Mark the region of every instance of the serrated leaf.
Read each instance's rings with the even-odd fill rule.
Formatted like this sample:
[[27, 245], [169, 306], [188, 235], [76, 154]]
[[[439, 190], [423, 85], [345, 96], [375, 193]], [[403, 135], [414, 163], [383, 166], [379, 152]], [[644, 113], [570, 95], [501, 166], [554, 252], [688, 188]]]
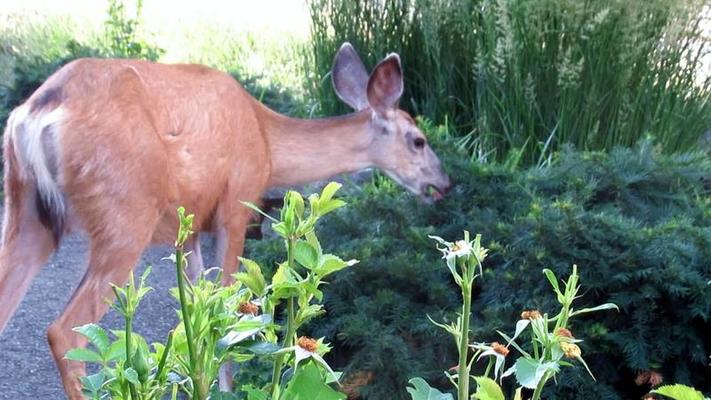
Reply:
[[256, 297], [261, 297], [265, 294], [266, 282], [259, 265], [252, 260], [241, 257], [240, 256], [239, 259], [246, 272], [240, 272], [235, 275], [236, 279], [246, 286]]
[[105, 381], [105, 376], [103, 371], [96, 374], [85, 376], [79, 377], [82, 384], [83, 389], [91, 394], [99, 393]]
[[239, 321], [231, 329], [226, 335], [219, 339], [217, 344], [219, 348], [226, 348], [250, 338], [258, 333], [268, 324], [272, 321], [271, 316], [267, 314], [256, 316], [248, 317]]
[[110, 342], [107, 334], [105, 330], [96, 324], [92, 323], [73, 328], [73, 332], [74, 331], [80, 334], [88, 339], [90, 343], [96, 347], [102, 355], [104, 354], [108, 348]]
[[342, 400], [346, 398], [346, 395], [338, 392], [325, 383], [320, 371], [318, 367], [313, 363], [307, 363], [297, 370], [282, 396], [282, 399], [297, 400]]
[[306, 241], [313, 246], [316, 250], [318, 254], [322, 254], [322, 248], [320, 243], [314, 231], [310, 231], [305, 234]]
[[406, 389], [410, 395], [412, 400], [454, 400], [454, 397], [448, 393], [443, 393], [436, 389], [429, 386], [429, 385], [424, 379], [417, 377], [409, 380], [409, 385]]
[[64, 358], [68, 360], [86, 362], [102, 363], [102, 356], [95, 352], [91, 350], [83, 348], [77, 348], [70, 350], [66, 353]]
[[477, 384], [477, 389], [472, 399], [483, 400], [505, 400], [502, 390], [498, 384], [493, 380], [489, 378], [484, 376], [474, 377]]
[[295, 274], [288, 266], [286, 263], [281, 263], [272, 277], [272, 297], [275, 299], [287, 298], [292, 297], [296, 297], [300, 294], [299, 287], [299, 283]]
[[546, 372], [551, 371], [558, 371], [559, 368], [556, 362], [541, 363], [533, 359], [522, 357], [515, 362], [515, 376], [520, 385], [529, 389], [535, 389], [538, 384]]
[[334, 255], [326, 254], [321, 259], [321, 264], [314, 270], [320, 277], [324, 277], [333, 273], [341, 270], [349, 266], [355, 265], [358, 260], [354, 260], [347, 262]]
[[294, 256], [297, 262], [309, 269], [313, 269], [318, 266], [319, 260], [319, 255], [316, 249], [309, 243], [300, 239], [296, 244], [294, 250]]
[[704, 400], [703, 394], [691, 387], [679, 384], [669, 385], [662, 386], [656, 389], [651, 391], [650, 393], [665, 396], [671, 398], [675, 400]]

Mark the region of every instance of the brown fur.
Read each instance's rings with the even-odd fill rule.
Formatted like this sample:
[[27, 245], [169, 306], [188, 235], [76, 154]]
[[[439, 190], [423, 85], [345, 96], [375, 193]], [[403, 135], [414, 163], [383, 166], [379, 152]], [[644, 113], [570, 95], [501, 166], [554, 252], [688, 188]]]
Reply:
[[[108, 308], [103, 299], [112, 296], [109, 283], [123, 285], [143, 250], [152, 243], [171, 243], [177, 230], [176, 207], [182, 206], [195, 215], [195, 228], [216, 232], [218, 253], [223, 269], [224, 283], [230, 283], [243, 248], [246, 226], [251, 214], [239, 201], [257, 202], [267, 186], [295, 184], [372, 166], [380, 167], [417, 193], [427, 182], [445, 188], [449, 184], [429, 146], [416, 156], [404, 141], [414, 133], [421, 135], [408, 115], [394, 109], [377, 116], [369, 109], [343, 117], [308, 121], [285, 117], [264, 107], [227, 74], [197, 65], [164, 65], [141, 61], [83, 59], [71, 63], [52, 75], [22, 107], [30, 106], [28, 120], [60, 107], [67, 116], [53, 127], [59, 145], [45, 147], [45, 157], [57, 165], [54, 175], [66, 201], [67, 232], [75, 227], [87, 232], [90, 239], [89, 268], [62, 315], [48, 329], [48, 340], [69, 398], [81, 399], [77, 377], [85, 373], [83, 364], [63, 359], [67, 350], [87, 344], [83, 338], [70, 330], [75, 326], [98, 321]], [[42, 224], [33, 197], [40, 189], [27, 171], [22, 171], [11, 136], [28, 134], [15, 131], [9, 123], [4, 140], [6, 211], [0, 260], [0, 329], [4, 328], [30, 283], [56, 246], [50, 229]], [[199, 243], [196, 238], [189, 244], [199, 257]], [[393, 131], [388, 137], [382, 130]]]

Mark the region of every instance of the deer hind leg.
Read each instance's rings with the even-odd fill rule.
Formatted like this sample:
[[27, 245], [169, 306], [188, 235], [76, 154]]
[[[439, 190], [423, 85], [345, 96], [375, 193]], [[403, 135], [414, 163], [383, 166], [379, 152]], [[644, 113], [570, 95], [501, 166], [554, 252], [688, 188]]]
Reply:
[[85, 367], [83, 363], [64, 359], [66, 352], [74, 348], [83, 347], [87, 344], [86, 339], [72, 331], [72, 328], [86, 324], [98, 322], [108, 309], [108, 305], [104, 299], [114, 299], [110, 283], [121, 287], [128, 281], [128, 277], [143, 251], [149, 244], [155, 221], [144, 223], [134, 220], [130, 226], [124, 224], [121, 228], [113, 229], [113, 238], [91, 236], [89, 265], [80, 283], [62, 314], [48, 329], [48, 342], [59, 370], [66, 393], [70, 399], [82, 399], [79, 377], [85, 375]]
[[[246, 233], [246, 227], [250, 219], [251, 215], [248, 208], [240, 205], [239, 207], [224, 226], [217, 231], [217, 259], [221, 261], [222, 269], [222, 281], [223, 285], [230, 285], [234, 280], [234, 274], [237, 270], [239, 265], [238, 257], [242, 255]], [[219, 387], [221, 391], [231, 392], [233, 389], [233, 371], [232, 366], [229, 362], [222, 365], [219, 371]]]
[[[33, 279], [45, 264], [56, 247], [52, 232], [40, 222], [34, 199], [36, 189], [28, 187], [21, 187], [19, 181], [6, 177], [6, 191], [4, 224], [2, 246], [0, 253], [0, 332], [3, 331], [28, 289]], [[9, 185], [15, 185], [11, 190], [7, 190]]]
[[[25, 294], [33, 279], [55, 249], [63, 230], [62, 224], [53, 224], [63, 219], [61, 202], [52, 202], [47, 199], [57, 199], [61, 197], [50, 172], [53, 165], [40, 156], [52, 148], [38, 145], [44, 140], [52, 138], [51, 120], [61, 114], [27, 117], [28, 107], [21, 107], [12, 112], [7, 122], [7, 128], [3, 139], [5, 208], [0, 257], [0, 332], [2, 332]], [[42, 192], [37, 188], [41, 186], [45, 189]], [[40, 186], [37, 177], [42, 177]]]

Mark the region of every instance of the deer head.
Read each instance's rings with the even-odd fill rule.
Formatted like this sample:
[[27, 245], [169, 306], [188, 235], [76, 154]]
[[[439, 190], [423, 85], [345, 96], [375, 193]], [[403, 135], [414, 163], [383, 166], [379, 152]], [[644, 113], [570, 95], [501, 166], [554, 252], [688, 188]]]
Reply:
[[450, 179], [441, 167], [441, 162], [429, 145], [425, 136], [408, 113], [400, 109], [398, 105], [403, 92], [403, 79], [401, 63], [398, 55], [393, 53], [384, 58], [368, 76], [363, 63], [353, 47], [348, 43], [344, 43], [336, 54], [332, 69], [332, 80], [334, 88], [339, 98], [353, 109], [361, 112], [370, 111], [370, 119], [366, 127], [370, 142], [368, 149], [371, 162], [399, 184], [428, 203], [441, 199], [450, 187]]

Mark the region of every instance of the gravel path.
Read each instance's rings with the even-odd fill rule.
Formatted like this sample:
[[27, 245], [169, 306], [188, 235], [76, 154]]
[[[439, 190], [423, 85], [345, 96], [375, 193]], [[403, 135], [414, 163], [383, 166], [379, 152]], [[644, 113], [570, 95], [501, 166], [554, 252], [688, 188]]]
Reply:
[[[77, 235], [73, 235], [64, 238], [60, 248], [36, 278], [16, 313], [0, 338], [0, 399], [65, 399], [59, 376], [46, 341], [46, 329], [60, 314], [82, 275], [87, 263], [87, 240]], [[146, 250], [137, 266], [136, 275], [140, 276], [146, 265], [153, 265], [153, 271], [147, 281], [155, 290], [147, 295], [141, 304], [134, 326], [135, 331], [143, 335], [150, 342], [164, 340], [167, 333], [177, 322], [175, 311], [177, 303], [168, 293], [168, 289], [177, 285], [172, 263], [160, 259], [171, 254], [172, 250], [169, 246], [157, 246]], [[214, 239], [201, 235], [206, 266], [213, 266]], [[101, 322], [102, 327], [114, 329], [122, 327], [122, 320], [112, 309]]]

